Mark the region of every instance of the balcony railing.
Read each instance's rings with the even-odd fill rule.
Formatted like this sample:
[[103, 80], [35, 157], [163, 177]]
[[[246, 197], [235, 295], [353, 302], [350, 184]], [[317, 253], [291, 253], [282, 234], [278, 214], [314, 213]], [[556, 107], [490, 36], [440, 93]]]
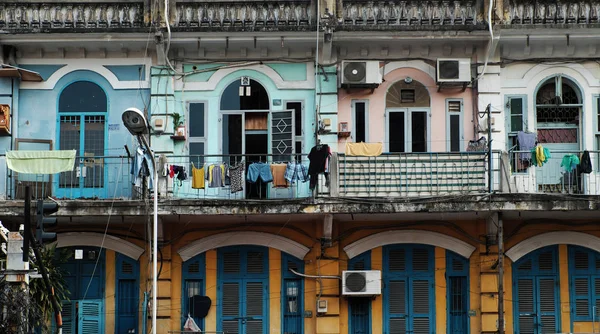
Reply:
[[[270, 171], [271, 165], [294, 163], [302, 166], [307, 170], [310, 163], [306, 155], [234, 155], [166, 156], [158, 159], [160, 175], [157, 183], [160, 199], [182, 199], [239, 201], [304, 199], [314, 197], [397, 198], [413, 198], [452, 195], [465, 195], [486, 194], [490, 191], [506, 193], [561, 193], [595, 195], [600, 194], [600, 151], [590, 151], [593, 169], [591, 173], [580, 173], [578, 169], [568, 172], [561, 165], [564, 154], [582, 155], [581, 151], [552, 151], [552, 157], [542, 167], [526, 166], [521, 161], [523, 152], [516, 151], [507, 153], [493, 152], [491, 163], [488, 152], [416, 153], [385, 153], [376, 157], [348, 156], [344, 154], [334, 154], [331, 158], [328, 177], [320, 174], [314, 191], [310, 189], [310, 183], [297, 180], [291, 184], [276, 187], [273, 182], [251, 182], [247, 180], [249, 166], [254, 163], [264, 163], [265, 172]], [[30, 186], [34, 198], [46, 198], [50, 196], [62, 199], [138, 199], [152, 195], [146, 188], [147, 180], [142, 178], [137, 184], [131, 173], [132, 158], [125, 156], [93, 156], [78, 157], [73, 171], [50, 175], [19, 174], [7, 170], [4, 156], [0, 155], [0, 173], [7, 175], [0, 180], [0, 199], [23, 199], [25, 186]], [[211, 165], [237, 166], [243, 161], [245, 165], [242, 175], [241, 190], [235, 191], [231, 171], [223, 176], [223, 183], [213, 184], [205, 176], [203, 188], [193, 184], [193, 168], [204, 168], [207, 172]], [[170, 166], [182, 167], [187, 176], [178, 178], [175, 171], [171, 177]]]
[[339, 196], [346, 197], [419, 197], [455, 194], [482, 193], [488, 191], [487, 152], [462, 152], [460, 153], [390, 153], [375, 157], [364, 157], [339, 155], [338, 168]]
[[557, 193], [593, 195], [600, 194], [600, 175], [599, 171], [600, 155], [600, 151], [589, 151], [592, 168], [591, 173], [583, 173], [579, 165], [572, 169], [563, 165], [563, 158], [568, 155], [573, 155], [580, 159], [582, 155], [583, 151], [573, 151], [555, 150], [550, 152], [552, 156], [540, 167], [531, 164], [529, 161], [531, 153], [527, 151], [514, 151], [510, 153], [510, 164], [511, 174], [512, 192], [527, 193]]

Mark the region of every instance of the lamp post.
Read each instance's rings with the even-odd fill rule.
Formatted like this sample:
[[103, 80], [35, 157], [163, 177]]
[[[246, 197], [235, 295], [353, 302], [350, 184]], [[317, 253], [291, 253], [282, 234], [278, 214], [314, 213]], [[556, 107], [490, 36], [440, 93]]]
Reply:
[[158, 172], [155, 158], [144, 135], [149, 133], [149, 125], [143, 113], [138, 108], [129, 108], [123, 112], [122, 119], [125, 126], [134, 137], [135, 135], [138, 140], [150, 154], [154, 171], [153, 200], [154, 211], [153, 218], [153, 232], [152, 251], [153, 271], [152, 294], [152, 334], [156, 334], [157, 330], [156, 319], [157, 321], [157, 277], [158, 229], [158, 214], [157, 210], [158, 206]]

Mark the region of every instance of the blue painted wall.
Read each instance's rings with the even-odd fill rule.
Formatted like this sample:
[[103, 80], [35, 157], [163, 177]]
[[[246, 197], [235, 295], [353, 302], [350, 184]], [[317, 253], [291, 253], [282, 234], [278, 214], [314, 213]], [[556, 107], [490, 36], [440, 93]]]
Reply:
[[[91, 71], [74, 71], [61, 78], [53, 89], [49, 90], [21, 89], [19, 93], [19, 105], [18, 116], [14, 120], [14, 125], [19, 127], [18, 138], [41, 139], [53, 140], [54, 149], [58, 149], [57, 143], [58, 135], [57, 123], [58, 119], [57, 113], [59, 96], [63, 89], [70, 84], [77, 81], [90, 81], [96, 83], [105, 91], [108, 101], [108, 112], [106, 116], [107, 136], [105, 144], [105, 154], [107, 157], [126, 156], [124, 145], [128, 145], [132, 153], [136, 144], [133, 138], [122, 124], [121, 116], [123, 111], [129, 107], [136, 107], [142, 110], [149, 100], [149, 89], [133, 89], [115, 90], [107, 80], [101, 75]], [[112, 197], [129, 196], [131, 187], [128, 165], [121, 164], [122, 159], [105, 159], [105, 165], [108, 171], [106, 195]]]
[[[192, 82], [206, 82], [217, 72], [213, 71], [191, 75], [186, 78], [182, 90], [175, 90], [175, 80], [183, 80], [177, 75], [174, 80], [168, 69], [153, 66], [151, 73], [152, 91], [153, 96], [151, 106], [152, 114], [151, 125], [156, 118], [166, 120], [166, 129], [163, 135], [152, 136], [152, 146], [155, 151], [179, 157], [172, 159], [169, 163], [186, 166], [188, 177], [191, 173], [191, 165], [187, 157], [188, 153], [188, 141], [175, 141], [170, 138], [174, 131], [171, 118], [165, 115], [176, 112], [183, 116], [185, 123], [187, 118], [187, 105], [191, 102], [205, 102], [207, 117], [205, 154], [222, 154], [222, 128], [220, 108], [221, 94], [227, 86], [245, 76], [257, 81], [267, 90], [272, 110], [285, 110], [285, 101], [303, 101], [304, 105], [303, 124], [303, 153], [307, 154], [315, 144], [314, 128], [315, 118], [314, 108], [315, 98], [314, 89], [278, 89], [272, 79], [264, 73], [251, 69], [240, 69], [229, 74], [219, 81], [214, 90], [195, 91], [190, 87]], [[223, 198], [238, 198], [242, 193], [230, 194], [228, 188], [214, 188], [203, 190], [191, 189], [191, 181], [189, 178], [175, 189], [170, 186], [176, 197]], [[277, 72], [285, 81], [292, 82], [297, 85], [300, 80], [312, 82], [315, 78], [306, 78], [306, 64], [266, 64]], [[309, 195], [308, 183], [301, 183], [297, 189], [271, 190], [270, 197], [284, 198], [305, 197]], [[192, 71], [193, 66], [198, 70], [217, 67], [218, 63], [209, 65], [184, 65], [184, 71]], [[272, 100], [281, 100], [281, 105], [274, 105]], [[271, 143], [269, 139], [268, 152], [272, 152]], [[336, 106], [336, 98], [332, 101]], [[335, 79], [331, 78], [335, 86]]]
[[[6, 165], [5, 159], [5, 155], [6, 151], [11, 149], [11, 136], [1, 136], [0, 139], [0, 199], [5, 198], [7, 191], [7, 175], [8, 171]], [[11, 114], [15, 113], [14, 112], [14, 107], [13, 103], [14, 99], [12, 93], [13, 92], [12, 85], [12, 79], [6, 78], [0, 78], [0, 104], [8, 104], [11, 108]]]

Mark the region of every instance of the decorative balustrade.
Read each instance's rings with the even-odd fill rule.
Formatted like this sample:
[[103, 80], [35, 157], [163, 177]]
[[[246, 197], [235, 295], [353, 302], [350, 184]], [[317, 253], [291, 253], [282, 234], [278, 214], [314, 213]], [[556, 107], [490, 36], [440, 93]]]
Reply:
[[265, 27], [308, 26], [313, 23], [313, 19], [310, 7], [310, 2], [300, 2], [281, 1], [277, 2], [209, 2], [179, 3], [176, 8], [176, 26], [194, 28], [228, 28], [228, 27], [253, 29]]
[[143, 2], [83, 3], [67, 3], [56, 2], [52, 3], [20, 3], [0, 4], [0, 29], [8, 30], [27, 29], [50, 29], [83, 28], [89, 29], [98, 28], [124, 28], [139, 27], [143, 25]]
[[554, 2], [536, 1], [511, 1], [508, 6], [508, 16], [505, 23], [508, 24], [591, 24], [599, 22], [600, 2], [596, 1], [563, 1]]
[[428, 26], [435, 25], [474, 25], [480, 22], [477, 17], [478, 12], [475, 2], [471, 1], [415, 1], [345, 1], [343, 4], [343, 24], [347, 26], [352, 25], [390, 25], [394, 26], [401, 25], [417, 26], [422, 25]]

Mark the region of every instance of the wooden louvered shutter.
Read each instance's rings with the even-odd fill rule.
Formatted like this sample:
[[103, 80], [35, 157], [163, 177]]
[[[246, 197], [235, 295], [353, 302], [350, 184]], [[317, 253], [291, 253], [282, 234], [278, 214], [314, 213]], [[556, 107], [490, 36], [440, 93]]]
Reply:
[[389, 271], [391, 272], [404, 271], [406, 270], [406, 266], [405, 251], [404, 249], [394, 249], [389, 251]]
[[405, 334], [407, 331], [407, 322], [406, 324], [407, 316], [407, 284], [406, 280], [397, 280], [395, 281], [390, 281], [388, 290], [389, 298], [389, 324], [390, 334]]
[[92, 301], [82, 300], [78, 302], [79, 307], [78, 311], [79, 323], [78, 325], [80, 334], [97, 334], [102, 332], [101, 323], [102, 309], [102, 301]]
[[265, 253], [261, 251], [257, 251], [259, 252], [248, 252], [247, 255], [247, 273], [250, 274], [261, 274], [263, 273], [265, 268], [264, 267], [265, 262], [264, 261], [264, 257]]
[[75, 326], [76, 326], [75, 319], [75, 302], [71, 301], [63, 301], [62, 306], [62, 312], [61, 310], [63, 323], [62, 332], [64, 334], [72, 334], [76, 333]]
[[227, 333], [234, 334], [238, 334], [239, 332], [240, 303], [240, 286], [238, 282], [225, 282], [222, 286], [222, 315], [223, 319], [222, 324], [222, 330]]
[[246, 299], [245, 297], [246, 312], [245, 316], [251, 318], [246, 321], [246, 333], [256, 333], [258, 334], [263, 333], [264, 313], [263, 307], [265, 300], [263, 282], [246, 282]]
[[[589, 275], [578, 275], [571, 278], [574, 290], [574, 303], [575, 301], [574, 309], [576, 318], [591, 318], [591, 305], [590, 301], [591, 293], [591, 281]], [[587, 274], [592, 270], [589, 265], [590, 261], [588, 252], [579, 250], [574, 251], [574, 268], [576, 273]]]
[[542, 333], [556, 333], [557, 329], [557, 317], [556, 292], [556, 280], [553, 278], [541, 278], [539, 281], [539, 305], [541, 327]]
[[518, 279], [517, 284], [518, 309], [519, 311], [518, 318], [519, 334], [535, 334], [535, 321], [534, 298], [534, 283], [533, 279], [529, 278], [527, 279]]
[[241, 270], [241, 263], [240, 253], [236, 251], [234, 252], [225, 252], [223, 255], [223, 270], [224, 274], [239, 274]]
[[414, 334], [430, 334], [430, 329], [429, 325], [431, 321], [430, 302], [430, 281], [426, 280], [412, 280], [412, 313], [413, 321], [412, 325]]

